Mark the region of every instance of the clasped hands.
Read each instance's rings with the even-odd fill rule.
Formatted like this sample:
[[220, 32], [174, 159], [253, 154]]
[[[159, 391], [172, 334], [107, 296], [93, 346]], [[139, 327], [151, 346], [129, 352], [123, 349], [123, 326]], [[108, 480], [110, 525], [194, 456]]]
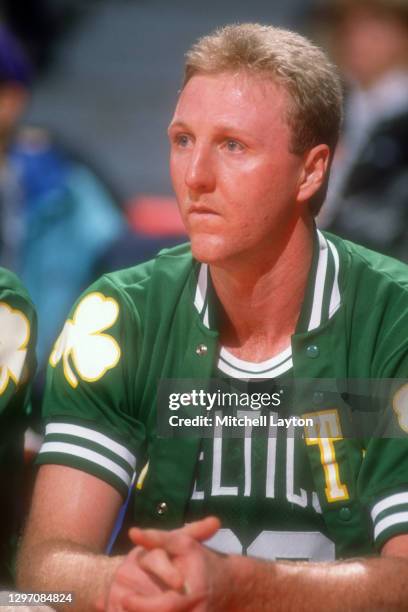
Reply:
[[108, 592], [104, 602], [99, 601], [96, 610], [110, 612], [183, 612], [187, 611], [202, 612], [214, 609], [213, 599], [219, 580], [225, 577], [221, 566], [224, 558], [201, 544], [216, 533], [220, 527], [220, 521], [214, 517], [209, 517], [175, 530], [167, 531], [133, 528], [129, 532], [129, 537], [135, 546], [125, 558], [115, 572]]

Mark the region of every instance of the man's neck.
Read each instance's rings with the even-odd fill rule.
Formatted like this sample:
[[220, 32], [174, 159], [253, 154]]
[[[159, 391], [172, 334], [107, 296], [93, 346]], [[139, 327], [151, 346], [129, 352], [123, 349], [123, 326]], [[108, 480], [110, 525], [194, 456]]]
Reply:
[[278, 253], [265, 254], [259, 261], [252, 260], [248, 262], [243, 258], [238, 262], [222, 266], [210, 265], [211, 276], [214, 287], [223, 309], [220, 332], [221, 343], [238, 357], [254, 361], [262, 361], [284, 350], [290, 343], [290, 337], [294, 333], [303, 301], [313, 254], [314, 226], [310, 221], [299, 219], [290, 238]]

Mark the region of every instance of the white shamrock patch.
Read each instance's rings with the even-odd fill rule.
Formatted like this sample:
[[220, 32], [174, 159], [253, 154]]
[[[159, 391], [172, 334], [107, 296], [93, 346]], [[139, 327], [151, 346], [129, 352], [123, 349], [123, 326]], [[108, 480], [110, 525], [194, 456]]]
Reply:
[[21, 311], [12, 308], [6, 303], [0, 301], [0, 395], [5, 391], [11, 378], [16, 385], [20, 381], [27, 353], [27, 346], [30, 336], [30, 326], [27, 318]]
[[[72, 387], [77, 387], [78, 381], [76, 374], [82, 379], [89, 382], [97, 381], [110, 369], [116, 366], [120, 358], [120, 349], [118, 344], [112, 336], [102, 333], [114, 324], [119, 314], [119, 305], [114, 299], [106, 297], [100, 293], [96, 292], [88, 295], [79, 303], [74, 313], [73, 318], [65, 323], [63, 330], [56, 343], [50, 357], [51, 366], [55, 367], [62, 358], [65, 377]], [[70, 364], [69, 357], [74, 365], [75, 374]]]
[[396, 393], [393, 400], [393, 408], [398, 418], [399, 425], [404, 431], [408, 432], [408, 384], [404, 384]]

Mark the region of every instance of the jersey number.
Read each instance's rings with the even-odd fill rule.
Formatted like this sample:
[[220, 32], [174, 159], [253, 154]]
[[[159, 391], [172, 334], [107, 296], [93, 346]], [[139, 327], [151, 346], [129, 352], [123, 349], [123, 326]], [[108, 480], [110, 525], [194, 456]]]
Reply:
[[242, 555], [245, 551], [247, 555], [268, 560], [281, 560], [285, 559], [319, 561], [329, 561], [335, 559], [335, 544], [323, 534], [319, 532], [262, 531], [245, 550], [236, 534], [229, 529], [220, 529], [213, 537], [206, 541], [207, 546], [221, 553]]

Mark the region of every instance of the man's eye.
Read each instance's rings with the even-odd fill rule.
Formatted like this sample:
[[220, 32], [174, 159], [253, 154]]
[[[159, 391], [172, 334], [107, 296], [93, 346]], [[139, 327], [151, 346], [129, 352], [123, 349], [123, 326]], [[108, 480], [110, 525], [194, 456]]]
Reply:
[[186, 134], [180, 134], [175, 137], [175, 141], [177, 145], [183, 148], [187, 146], [188, 146], [190, 139], [188, 135]]
[[226, 141], [226, 149], [227, 147], [228, 151], [235, 152], [242, 151], [244, 148], [242, 144], [235, 140], [231, 139], [230, 139]]

